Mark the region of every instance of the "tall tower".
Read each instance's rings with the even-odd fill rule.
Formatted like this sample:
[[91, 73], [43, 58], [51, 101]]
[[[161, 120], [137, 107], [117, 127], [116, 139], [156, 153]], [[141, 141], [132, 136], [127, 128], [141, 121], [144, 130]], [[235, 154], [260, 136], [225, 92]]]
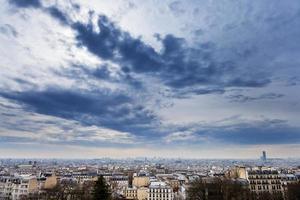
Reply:
[[261, 161], [262, 160], [264, 162], [268, 161], [267, 160], [266, 151], [262, 151]]

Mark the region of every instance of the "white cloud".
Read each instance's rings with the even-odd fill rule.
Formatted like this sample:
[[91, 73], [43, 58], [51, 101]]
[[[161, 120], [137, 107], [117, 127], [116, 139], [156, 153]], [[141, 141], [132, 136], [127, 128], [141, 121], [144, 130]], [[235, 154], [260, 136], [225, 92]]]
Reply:
[[200, 138], [198, 137], [191, 131], [184, 131], [180, 132], [175, 132], [168, 135], [163, 139], [168, 143], [178, 141], [188, 141], [186, 142], [190, 141], [191, 143], [191, 141], [196, 139], [197, 140]]

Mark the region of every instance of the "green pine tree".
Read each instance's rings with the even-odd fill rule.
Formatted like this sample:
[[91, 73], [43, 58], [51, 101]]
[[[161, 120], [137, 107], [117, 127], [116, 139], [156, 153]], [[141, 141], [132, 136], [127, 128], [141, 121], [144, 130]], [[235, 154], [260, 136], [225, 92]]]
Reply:
[[110, 189], [105, 180], [103, 177], [104, 176], [100, 176], [96, 182], [94, 187], [93, 194], [93, 200], [111, 200], [111, 193]]

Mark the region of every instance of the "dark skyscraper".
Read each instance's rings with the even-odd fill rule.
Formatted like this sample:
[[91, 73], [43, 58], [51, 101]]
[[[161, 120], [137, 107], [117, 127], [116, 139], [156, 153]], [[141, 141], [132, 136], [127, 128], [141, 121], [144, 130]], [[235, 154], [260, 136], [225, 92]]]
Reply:
[[262, 160], [264, 162], [268, 161], [267, 160], [266, 151], [262, 151], [261, 161]]

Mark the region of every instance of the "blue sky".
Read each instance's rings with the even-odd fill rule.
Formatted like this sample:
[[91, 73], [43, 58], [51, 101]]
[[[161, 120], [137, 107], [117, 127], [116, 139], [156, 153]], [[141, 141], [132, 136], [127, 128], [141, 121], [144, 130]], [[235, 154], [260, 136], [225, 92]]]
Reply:
[[153, 0], [141, 1], [127, 0], [69, 1], [51, 0], [0, 0], [0, 149], [2, 157], [70, 157], [91, 158], [107, 156], [115, 157], [150, 156], [196, 158], [256, 158], [265, 149], [272, 157], [298, 157], [300, 150], [300, 95], [299, 91], [300, 87], [300, 2], [295, 0], [275, 1], [207, 0], [165, 1]]

